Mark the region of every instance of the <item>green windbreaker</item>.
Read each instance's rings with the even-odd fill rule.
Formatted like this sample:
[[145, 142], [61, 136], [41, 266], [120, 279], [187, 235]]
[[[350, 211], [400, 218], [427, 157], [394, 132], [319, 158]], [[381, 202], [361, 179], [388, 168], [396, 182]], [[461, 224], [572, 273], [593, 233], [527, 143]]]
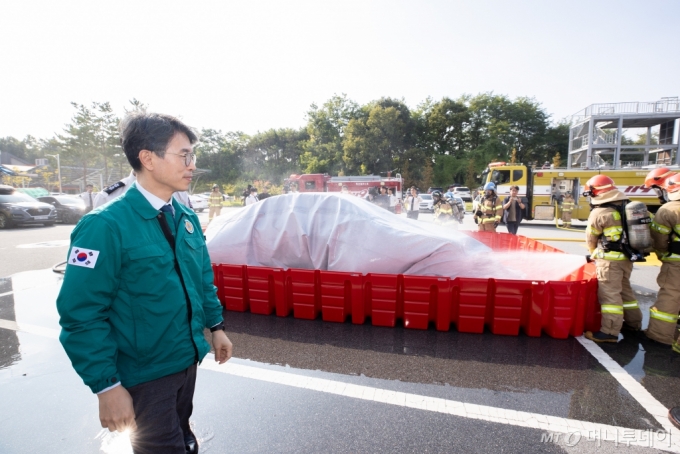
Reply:
[[222, 308], [216, 296], [210, 259], [198, 219], [194, 213], [172, 199], [175, 215], [173, 229], [175, 236], [177, 258], [190, 300], [191, 318], [189, 322], [189, 307], [174, 262], [172, 249], [164, 236], [157, 218], [159, 214], [133, 184], [123, 196], [83, 217], [72, 233], [66, 272], [57, 303], [61, 328], [60, 340], [76, 371], [87, 385], [96, 393], [119, 382], [124, 386], [129, 387], [178, 372], [203, 359], [210, 349], [202, 330], [222, 322]]

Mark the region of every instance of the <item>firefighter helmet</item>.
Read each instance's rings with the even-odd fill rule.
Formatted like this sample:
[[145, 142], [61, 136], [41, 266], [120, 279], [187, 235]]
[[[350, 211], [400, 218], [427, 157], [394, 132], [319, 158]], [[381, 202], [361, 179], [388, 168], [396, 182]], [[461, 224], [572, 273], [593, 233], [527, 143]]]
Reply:
[[665, 167], [660, 167], [649, 172], [645, 179], [645, 187], [650, 188], [655, 186], [660, 187], [664, 187], [665, 183], [667, 179], [676, 173]]
[[483, 191], [492, 191], [496, 192], [496, 187], [494, 183], [493, 182], [490, 182], [486, 183], [483, 189], [485, 190]]
[[663, 184], [663, 189], [665, 189], [669, 194], [680, 191], [680, 174], [675, 174], [666, 178]]
[[606, 193], [613, 190], [617, 189], [613, 180], [609, 177], [603, 174], [599, 174], [592, 177], [585, 183], [583, 195], [585, 197], [596, 197]]
[[442, 201], [442, 192], [438, 190], [434, 190], [431, 195], [433, 199], [434, 203], [438, 203], [441, 199]]

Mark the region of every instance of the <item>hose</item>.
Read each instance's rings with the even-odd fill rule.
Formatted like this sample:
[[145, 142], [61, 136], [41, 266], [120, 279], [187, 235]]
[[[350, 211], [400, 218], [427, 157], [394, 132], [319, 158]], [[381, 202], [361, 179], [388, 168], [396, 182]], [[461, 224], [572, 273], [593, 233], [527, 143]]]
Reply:
[[65, 264], [66, 266], [67, 261], [63, 261], [56, 264], [52, 267], [52, 271], [59, 274], [65, 274], [65, 268], [66, 270]]

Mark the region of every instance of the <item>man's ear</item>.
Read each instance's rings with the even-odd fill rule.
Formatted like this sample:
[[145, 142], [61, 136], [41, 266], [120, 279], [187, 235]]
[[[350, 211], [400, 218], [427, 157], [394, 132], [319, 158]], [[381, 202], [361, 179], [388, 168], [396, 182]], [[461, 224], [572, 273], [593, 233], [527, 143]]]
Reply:
[[139, 152], [139, 159], [142, 165], [142, 167], [146, 170], [153, 170], [154, 166], [153, 159], [154, 152], [144, 149]]

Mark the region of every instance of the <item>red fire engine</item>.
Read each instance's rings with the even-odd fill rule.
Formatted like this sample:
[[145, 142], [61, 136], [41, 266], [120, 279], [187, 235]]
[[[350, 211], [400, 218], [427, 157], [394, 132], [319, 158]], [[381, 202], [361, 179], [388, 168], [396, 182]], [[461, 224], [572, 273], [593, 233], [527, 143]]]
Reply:
[[396, 197], [401, 201], [402, 196], [403, 180], [400, 174], [394, 176], [382, 177], [374, 175], [362, 176], [342, 176], [332, 177], [327, 174], [308, 174], [298, 175], [294, 174], [284, 181], [284, 185], [289, 191], [306, 192], [348, 192], [353, 195], [361, 197], [365, 197], [371, 188], [377, 189], [381, 187], [394, 188]]

